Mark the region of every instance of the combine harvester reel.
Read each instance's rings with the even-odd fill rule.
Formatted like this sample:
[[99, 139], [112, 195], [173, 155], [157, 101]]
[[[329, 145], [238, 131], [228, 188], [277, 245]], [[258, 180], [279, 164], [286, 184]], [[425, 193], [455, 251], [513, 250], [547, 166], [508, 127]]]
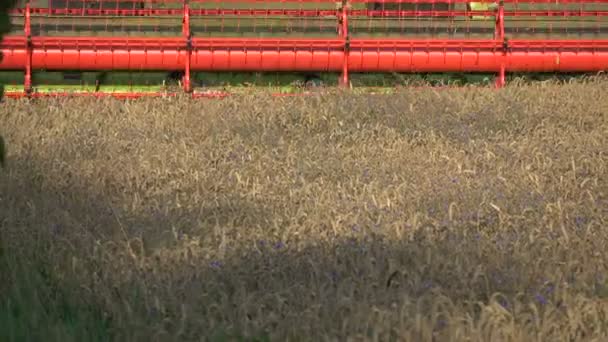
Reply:
[[[68, 95], [73, 92], [55, 90], [41, 86], [34, 74], [61, 73], [64, 80], [81, 81], [82, 73], [93, 72], [109, 75], [116, 72], [139, 73], [161, 72], [176, 78], [183, 91], [198, 96], [209, 95], [198, 90], [196, 79], [203, 73], [299, 73], [315, 84], [318, 75], [339, 74], [339, 84], [350, 86], [352, 74], [375, 73], [495, 73], [497, 87], [504, 87], [506, 72], [545, 73], [567, 73], [600, 72], [608, 68], [608, 0], [482, 0], [475, 2], [459, 0], [248, 0], [24, 0], [11, 13], [13, 30], [0, 44], [0, 74], [20, 72], [23, 80], [9, 88], [6, 94], [13, 97], [31, 96]], [[126, 88], [119, 91], [111, 88], [109, 77], [95, 77], [86, 94], [131, 97], [177, 94], [180, 90]]]

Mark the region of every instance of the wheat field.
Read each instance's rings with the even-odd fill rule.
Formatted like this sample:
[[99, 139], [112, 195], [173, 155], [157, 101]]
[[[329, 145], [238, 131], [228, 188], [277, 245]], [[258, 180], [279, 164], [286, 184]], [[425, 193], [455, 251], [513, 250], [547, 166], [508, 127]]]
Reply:
[[358, 94], [338, 91], [324, 95], [277, 98], [261, 92], [222, 100], [150, 99], [132, 101], [80, 99], [6, 100], [0, 107], [0, 131], [8, 145], [8, 166], [0, 172], [0, 341], [456, 341], [608, 341], [608, 79], [594, 78], [563, 84], [548, 82], [512, 85], [502, 90], [463, 88], [449, 90], [403, 89], [393, 95]]

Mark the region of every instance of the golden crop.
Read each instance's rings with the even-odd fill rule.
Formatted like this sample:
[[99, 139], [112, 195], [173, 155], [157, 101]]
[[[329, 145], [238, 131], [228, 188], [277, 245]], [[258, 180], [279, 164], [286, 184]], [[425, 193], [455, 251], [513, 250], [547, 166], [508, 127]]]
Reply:
[[264, 337], [278, 341], [604, 341], [608, 335], [608, 81], [600, 78], [566, 84], [541, 83], [509, 86], [505, 89], [403, 90], [394, 95], [361, 95], [345, 93], [282, 98], [256, 94], [220, 100], [152, 99], [127, 102], [90, 99], [7, 101], [0, 108], [0, 129], [8, 144], [7, 168], [0, 172], [0, 228], [2, 253], [0, 267], [0, 339], [89, 340], [94, 338], [143, 341], [210, 340]]

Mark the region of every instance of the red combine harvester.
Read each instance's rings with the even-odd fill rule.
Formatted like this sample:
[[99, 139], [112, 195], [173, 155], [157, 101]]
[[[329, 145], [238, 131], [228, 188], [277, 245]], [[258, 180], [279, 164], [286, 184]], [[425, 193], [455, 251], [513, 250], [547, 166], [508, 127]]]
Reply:
[[[481, 0], [475, 3], [462, 0], [280, 0], [25, 0], [11, 13], [15, 30], [0, 43], [3, 58], [0, 64], [0, 71], [25, 71], [23, 91], [7, 94], [13, 96], [36, 95], [32, 90], [32, 71], [164, 71], [181, 74], [183, 91], [193, 92], [192, 74], [196, 72], [291, 72], [312, 73], [339, 72], [341, 84], [348, 85], [350, 73], [425, 73], [468, 72], [497, 73], [496, 86], [504, 86], [506, 72], [598, 72], [608, 69], [608, 0]], [[143, 94], [131, 93], [126, 96], [136, 97]]]

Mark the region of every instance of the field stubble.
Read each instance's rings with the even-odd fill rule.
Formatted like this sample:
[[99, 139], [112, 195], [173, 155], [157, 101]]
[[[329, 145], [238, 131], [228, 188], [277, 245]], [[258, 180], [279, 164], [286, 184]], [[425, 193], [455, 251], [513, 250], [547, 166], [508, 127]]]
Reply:
[[8, 168], [0, 173], [0, 248], [0, 339], [103, 340], [114, 338], [122, 340], [229, 340], [241, 336], [275, 340], [540, 341], [602, 340], [608, 338], [608, 97], [604, 78], [562, 85], [543, 83], [509, 87], [503, 90], [404, 90], [393, 96], [341, 94], [276, 99], [263, 94], [222, 100], [152, 99], [129, 102], [83, 99], [6, 101], [0, 108], [0, 122], [9, 147]]

